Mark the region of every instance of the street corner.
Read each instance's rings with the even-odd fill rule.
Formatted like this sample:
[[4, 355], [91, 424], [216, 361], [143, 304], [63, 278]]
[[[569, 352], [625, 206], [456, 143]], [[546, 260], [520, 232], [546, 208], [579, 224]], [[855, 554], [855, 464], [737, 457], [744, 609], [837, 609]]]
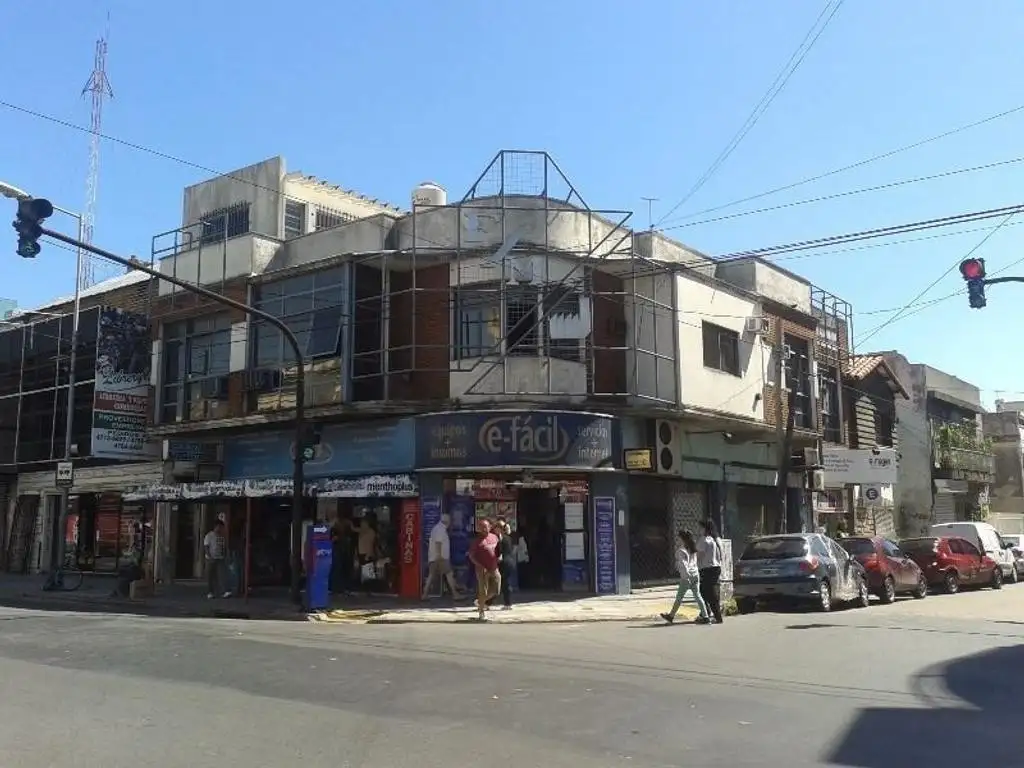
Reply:
[[384, 612], [377, 610], [356, 610], [335, 609], [327, 611], [317, 611], [307, 615], [307, 620], [314, 623], [333, 624], [365, 624], [377, 617], [381, 616]]

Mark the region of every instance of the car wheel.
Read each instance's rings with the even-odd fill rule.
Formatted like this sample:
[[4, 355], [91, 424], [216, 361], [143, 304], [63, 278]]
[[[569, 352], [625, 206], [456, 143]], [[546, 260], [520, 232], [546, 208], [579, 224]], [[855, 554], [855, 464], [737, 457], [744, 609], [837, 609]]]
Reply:
[[865, 608], [869, 606], [870, 600], [870, 596], [868, 586], [864, 579], [858, 579], [858, 595], [855, 603], [857, 607]]
[[928, 583], [923, 573], [919, 578], [917, 586], [912, 594], [915, 599], [922, 599], [928, 596]]
[[886, 577], [881, 590], [880, 597], [881, 601], [886, 604], [890, 604], [894, 602], [896, 598], [896, 589], [894, 580], [890, 577]]
[[997, 590], [1002, 589], [1003, 585], [1003, 577], [1001, 569], [1002, 568], [996, 567], [993, 572], [993, 575], [991, 583], [992, 588]]
[[949, 594], [954, 594], [958, 592], [959, 588], [959, 579], [957, 573], [951, 569], [944, 574], [943, 584], [945, 591]]
[[826, 580], [821, 580], [819, 587], [818, 603], [817, 608], [822, 612], [829, 612], [832, 608], [832, 596], [830, 583]]
[[748, 598], [743, 598], [735, 600], [736, 604], [737, 612], [742, 615], [746, 615], [754, 613], [756, 610], [756, 601]]

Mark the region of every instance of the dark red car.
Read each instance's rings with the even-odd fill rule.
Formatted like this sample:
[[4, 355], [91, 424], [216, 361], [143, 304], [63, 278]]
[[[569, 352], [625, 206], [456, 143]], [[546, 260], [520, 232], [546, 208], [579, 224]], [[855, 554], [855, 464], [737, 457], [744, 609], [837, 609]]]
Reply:
[[950, 594], [956, 593], [963, 586], [988, 586], [999, 590], [1003, 584], [1002, 571], [997, 562], [983, 553], [970, 540], [954, 537], [923, 537], [903, 540], [899, 544], [922, 569], [930, 586], [940, 587]]
[[848, 537], [839, 541], [846, 551], [863, 566], [868, 578], [869, 589], [885, 603], [892, 603], [898, 594], [910, 594], [919, 599], [927, 597], [929, 585], [924, 573], [916, 561], [894, 543], [882, 537]]

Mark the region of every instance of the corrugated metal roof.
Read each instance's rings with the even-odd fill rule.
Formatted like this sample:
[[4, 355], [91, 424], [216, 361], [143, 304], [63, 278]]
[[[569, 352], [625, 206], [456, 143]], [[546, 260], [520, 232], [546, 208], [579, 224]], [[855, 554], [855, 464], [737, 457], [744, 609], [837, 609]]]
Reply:
[[[122, 288], [147, 281], [152, 278], [147, 274], [133, 269], [131, 272], [127, 272], [96, 284], [85, 289], [80, 292], [80, 297], [85, 298], [104, 294]], [[73, 302], [75, 296], [71, 295], [53, 300], [33, 310], [26, 310], [27, 313], [44, 310]]]

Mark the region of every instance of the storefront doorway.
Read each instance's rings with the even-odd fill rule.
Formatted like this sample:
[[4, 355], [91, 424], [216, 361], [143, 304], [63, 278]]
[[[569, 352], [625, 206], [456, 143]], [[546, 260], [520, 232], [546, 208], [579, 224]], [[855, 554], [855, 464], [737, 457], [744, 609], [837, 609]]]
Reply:
[[526, 539], [530, 560], [519, 568], [520, 588], [526, 590], [552, 591], [561, 589], [562, 583], [564, 512], [556, 495], [546, 488], [520, 488], [517, 495], [517, 526], [519, 535]]

